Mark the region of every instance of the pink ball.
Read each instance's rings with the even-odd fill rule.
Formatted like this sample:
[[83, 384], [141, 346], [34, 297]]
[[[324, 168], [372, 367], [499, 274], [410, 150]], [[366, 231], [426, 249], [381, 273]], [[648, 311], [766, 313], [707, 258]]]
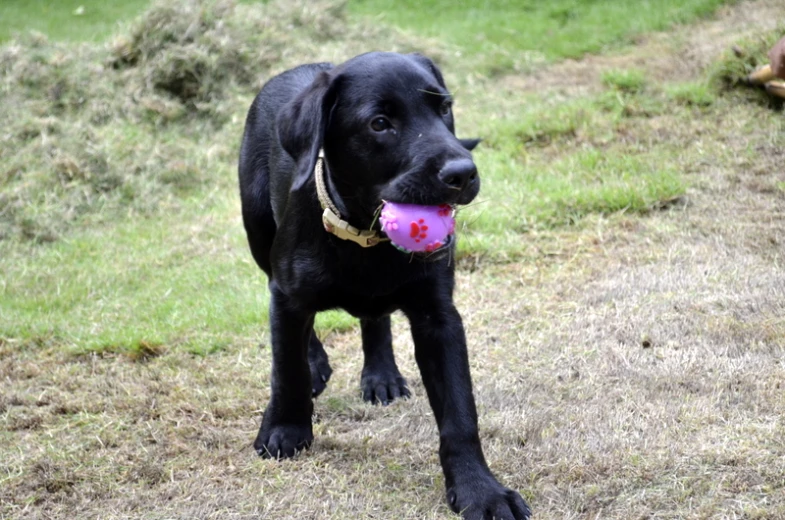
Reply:
[[455, 223], [452, 207], [448, 205], [430, 206], [385, 202], [380, 215], [380, 222], [383, 230], [388, 236], [395, 247], [407, 252], [432, 252], [446, 244], [448, 237], [454, 233]]

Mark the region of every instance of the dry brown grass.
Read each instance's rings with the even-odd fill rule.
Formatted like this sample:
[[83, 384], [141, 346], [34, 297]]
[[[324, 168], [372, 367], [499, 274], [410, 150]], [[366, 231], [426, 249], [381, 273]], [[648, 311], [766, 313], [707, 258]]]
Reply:
[[[459, 272], [457, 300], [466, 322], [483, 440], [488, 461], [501, 481], [525, 494], [538, 518], [785, 518], [785, 257], [785, 198], [781, 128], [763, 106], [695, 115], [689, 122], [666, 115], [633, 124], [626, 130], [635, 138], [682, 142], [702, 158], [684, 161], [692, 184], [686, 204], [643, 216], [592, 217], [579, 228], [528, 234], [526, 261]], [[259, 349], [251, 337], [207, 358], [151, 347], [136, 358], [118, 354], [74, 356], [47, 345], [0, 344], [0, 517], [17, 519], [82, 518], [344, 519], [454, 518], [443, 501], [435, 425], [417, 373], [406, 325], [398, 318], [393, 335], [400, 367], [412, 385], [413, 399], [384, 408], [363, 404], [358, 387], [361, 362], [357, 333], [332, 334], [326, 341], [335, 371], [325, 394], [316, 401], [315, 445], [305, 456], [279, 463], [257, 459], [251, 446], [268, 392], [270, 349]], [[751, 2], [734, 7], [734, 14], [769, 6], [772, 2]], [[750, 30], [729, 22], [727, 32]]]

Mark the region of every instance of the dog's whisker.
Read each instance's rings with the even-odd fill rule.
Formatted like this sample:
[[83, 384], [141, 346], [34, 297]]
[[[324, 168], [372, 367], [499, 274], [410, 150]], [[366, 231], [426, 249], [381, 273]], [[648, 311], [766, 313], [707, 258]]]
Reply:
[[489, 200], [481, 200], [477, 201], [477, 200], [468, 204], [462, 205], [456, 208], [456, 212], [459, 212], [473, 207], [492, 202]]

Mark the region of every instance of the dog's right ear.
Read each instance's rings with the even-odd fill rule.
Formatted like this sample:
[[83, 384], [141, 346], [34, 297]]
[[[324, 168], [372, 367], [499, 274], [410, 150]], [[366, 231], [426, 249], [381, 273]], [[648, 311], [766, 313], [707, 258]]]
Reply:
[[295, 190], [303, 187], [313, 173], [322, 143], [330, 112], [335, 104], [340, 79], [326, 70], [317, 75], [311, 84], [293, 100], [283, 107], [277, 118], [278, 137], [283, 148], [295, 161], [296, 167], [291, 189]]
[[459, 141], [464, 148], [469, 151], [473, 151], [476, 147], [482, 140], [478, 138], [474, 138], [472, 139], [459, 139]]

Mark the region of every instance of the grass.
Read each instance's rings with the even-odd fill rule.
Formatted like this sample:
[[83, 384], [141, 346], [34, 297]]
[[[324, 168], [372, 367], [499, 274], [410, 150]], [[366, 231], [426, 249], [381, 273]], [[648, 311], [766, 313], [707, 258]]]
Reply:
[[[260, 324], [266, 319], [267, 293], [264, 275], [246, 254], [236, 200], [223, 194], [214, 194], [211, 198], [185, 201], [179, 211], [191, 217], [176, 224], [159, 225], [144, 217], [79, 231], [45, 248], [23, 243], [7, 246], [3, 266], [6, 279], [0, 288], [1, 335], [13, 339], [21, 346], [54, 345], [71, 353], [114, 352], [136, 354], [143, 345], [156, 345], [166, 349], [178, 349], [201, 355], [215, 352], [229, 346], [259, 338]], [[316, 326], [324, 333], [353, 327], [356, 321], [341, 312], [321, 314]], [[214, 259], [205, 265], [204, 256]]]
[[65, 0], [54, 2], [46, 0], [4, 0], [0, 5], [0, 42], [7, 41], [20, 34], [33, 30], [46, 34], [53, 39], [77, 42], [89, 41], [100, 42], [116, 31], [120, 23], [141, 13], [149, 4], [149, 0], [140, 0], [120, 1], [116, 0], [87, 2], [79, 0]]
[[669, 86], [666, 90], [667, 95], [673, 100], [679, 103], [686, 105], [702, 107], [707, 107], [713, 104], [716, 98], [716, 94], [706, 81], [698, 81]]
[[[255, 334], [266, 307], [265, 283], [259, 271], [245, 256], [230, 253], [243, 249], [238, 236], [223, 234], [213, 221], [228, 214], [225, 207], [211, 207], [209, 202], [199, 201], [197, 210], [185, 209], [202, 215], [199, 221], [183, 221], [181, 225], [155, 225], [147, 219], [134, 219], [116, 224], [110, 229], [102, 227], [77, 233], [46, 248], [31, 249], [29, 245], [20, 245], [8, 252], [9, 258], [18, 258], [33, 254], [36, 270], [26, 269], [22, 263], [6, 265], [7, 281], [2, 288], [3, 337], [16, 338], [25, 344], [39, 342], [41, 338], [49, 338], [70, 351], [134, 350], [140, 344], [162, 344], [174, 349], [180, 345], [191, 352], [210, 352]], [[200, 260], [203, 255], [215, 255], [215, 262], [205, 267]]]
[[[514, 259], [521, 252], [519, 243], [505, 243], [506, 237], [498, 231], [508, 229], [516, 233], [546, 229], [551, 226], [575, 225], [591, 214], [611, 215], [620, 212], [647, 213], [683, 194], [686, 188], [685, 181], [676, 169], [676, 165], [662, 162], [659, 153], [647, 153], [628, 148], [606, 150], [589, 147], [581, 152], [548, 164], [534, 162], [521, 168], [514, 164], [516, 180], [512, 180], [512, 171], [504, 182], [490, 182], [483, 199], [496, 201], [497, 205], [493, 210], [481, 203], [466, 210], [467, 240], [471, 245], [466, 246], [465, 253], [485, 254], [489, 251]], [[526, 191], [509, 196], [516, 183], [526, 184]]]
[[[467, 222], [463, 252], [469, 255], [483, 255], [514, 259], [524, 253], [520, 242], [511, 240], [509, 235], [569, 225], [579, 225], [587, 215], [610, 215], [619, 212], [647, 213], [668, 206], [686, 192], [689, 182], [680, 172], [684, 158], [680, 153], [681, 145], [675, 142], [660, 142], [651, 149], [646, 129], [652, 119], [668, 115], [686, 119], [692, 117], [692, 112], [678, 107], [683, 101], [674, 102], [672, 90], [694, 88], [687, 84], [673, 84], [665, 88], [648, 86], [638, 70], [609, 70], [600, 78], [604, 88], [595, 94], [570, 100], [530, 94], [518, 102], [483, 108], [474, 126], [486, 138], [476, 155], [484, 183], [480, 201], [462, 212]], [[628, 133], [633, 127], [640, 131], [631, 139]], [[487, 201], [494, 201], [494, 210], [489, 209]]]
[[631, 70], [609, 70], [603, 73], [602, 78], [602, 82], [607, 86], [618, 91], [628, 93], [638, 93], [644, 90], [646, 84], [646, 80], [644, 72], [640, 70], [633, 69]]
[[685, 23], [709, 15], [725, 2], [721, 0], [701, 0], [679, 1], [671, 0], [638, 2], [630, 1], [601, 2], [566, 0], [539, 2], [531, 0], [484, 0], [480, 2], [452, 2], [445, 0], [416, 1], [412, 0], [356, 0], [348, 4], [351, 11], [384, 22], [400, 25], [418, 34], [424, 34], [455, 44], [463, 54], [488, 56], [494, 61], [484, 64], [492, 70], [501, 71], [509, 67], [521, 70], [541, 62], [565, 58], [577, 58], [587, 53], [596, 53], [631, 43], [642, 33], [666, 29], [674, 24]]
[[[425, 52], [438, 60], [455, 92], [459, 136], [484, 138], [475, 155], [484, 183], [479, 201], [460, 212], [457, 300], [468, 335], [485, 455], [501, 481], [525, 494], [539, 518], [775, 518], [785, 516], [782, 445], [785, 280], [782, 274], [783, 122], [780, 114], [732, 81], [759, 62], [771, 25], [755, 33], [741, 12], [772, 20], [779, 7], [760, 0], [732, 7], [717, 19], [638, 39], [639, 31], [686, 22], [710, 12], [711, 2], [690, 2], [652, 14], [648, 2], [634, 12], [626, 2], [530, 4], [531, 34], [556, 26], [552, 36], [525, 48], [527, 35], [492, 31], [485, 44], [447, 34], [475, 34], [505, 10], [463, 11], [446, 4], [438, 25], [426, 30], [400, 6], [374, 25], [361, 18], [381, 4], [330, 4], [160, 3], [100, 43], [77, 44], [29, 35], [0, 47], [0, 158], [0, 463], [0, 518], [454, 518], [443, 501], [435, 426], [419, 378], [405, 322], [394, 315], [396, 357], [415, 397], [385, 408], [363, 404], [357, 388], [362, 365], [355, 320], [340, 312], [321, 314], [317, 323], [335, 371], [326, 392], [315, 404], [315, 447], [298, 459], [277, 464], [258, 460], [250, 447], [269, 390], [270, 356], [266, 335], [266, 280], [247, 253], [236, 192], [235, 162], [245, 111], [262, 80], [296, 63], [322, 59], [340, 61], [366, 47]], [[725, 31], [740, 35], [741, 57], [705, 43]], [[535, 51], [539, 73], [516, 74], [521, 50]], [[685, 59], [713, 65], [678, 76], [671, 65]], [[558, 59], [600, 49], [607, 54], [564, 63]], [[610, 15], [617, 26], [598, 32], [595, 17]], [[408, 24], [404, 31], [386, 25], [385, 20]]]

